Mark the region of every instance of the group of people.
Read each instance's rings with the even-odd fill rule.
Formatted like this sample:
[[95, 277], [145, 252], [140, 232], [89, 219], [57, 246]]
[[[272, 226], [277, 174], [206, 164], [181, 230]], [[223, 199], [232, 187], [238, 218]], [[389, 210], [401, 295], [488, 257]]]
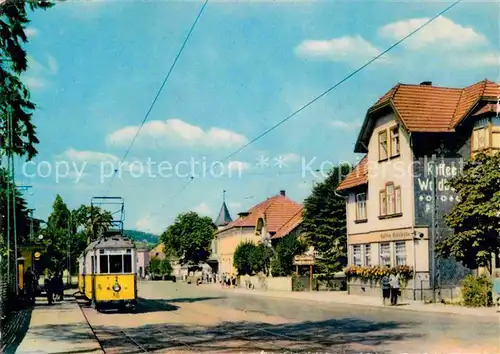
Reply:
[[223, 288], [235, 288], [236, 286], [236, 278], [233, 273], [231, 275], [228, 273], [223, 273], [221, 279], [220, 283]]
[[[62, 301], [64, 297], [64, 287], [63, 276], [62, 272], [56, 272], [54, 273], [48, 272], [45, 277], [44, 283], [44, 287], [48, 302], [49, 305], [51, 305], [56, 301]], [[36, 296], [40, 292], [39, 283], [40, 275], [29, 267], [24, 274], [24, 294], [26, 299], [30, 304], [34, 304]]]
[[45, 290], [49, 306], [52, 305], [54, 301], [62, 301], [64, 298], [64, 285], [62, 272], [57, 271], [55, 274], [49, 272], [44, 281]]
[[399, 274], [391, 274], [390, 276], [384, 275], [381, 281], [382, 295], [383, 299], [383, 303], [385, 306], [388, 298], [392, 306], [397, 305], [397, 301], [400, 294], [400, 279]]

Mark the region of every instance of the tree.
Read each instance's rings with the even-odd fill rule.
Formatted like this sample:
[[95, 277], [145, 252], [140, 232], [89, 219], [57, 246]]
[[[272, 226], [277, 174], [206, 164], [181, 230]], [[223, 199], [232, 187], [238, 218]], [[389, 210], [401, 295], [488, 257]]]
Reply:
[[173, 250], [179, 259], [181, 264], [185, 264], [191, 262], [196, 265], [207, 260], [211, 252], [210, 246], [213, 239], [216, 228], [212, 221], [209, 217], [202, 217], [194, 212], [189, 212], [178, 215], [173, 224], [169, 226], [165, 232], [161, 235], [160, 239], [164, 244], [166, 250]]
[[61, 269], [67, 262], [68, 243], [70, 240], [71, 229], [70, 220], [71, 213], [66, 204], [60, 195], [57, 195], [52, 207], [52, 212], [48, 218], [47, 227], [44, 237], [44, 242], [47, 246], [44, 258], [46, 262], [45, 266], [53, 270]]
[[[9, 183], [12, 188], [12, 179], [4, 168], [0, 168], [0, 235], [7, 235], [8, 218], [7, 220], [8, 209], [12, 210], [12, 193], [8, 199]], [[20, 191], [16, 189], [14, 192], [16, 197], [16, 222], [17, 240], [19, 245], [29, 241], [29, 227], [30, 221], [26, 207], [26, 203]], [[10, 246], [12, 252], [14, 248], [13, 232], [14, 216], [12, 212], [9, 212], [11, 229], [10, 236]], [[3, 255], [6, 252], [7, 240], [2, 237], [1, 236], [0, 241], [4, 245], [0, 245], [3, 249]]]
[[288, 276], [292, 274], [294, 270], [294, 256], [303, 253], [305, 250], [305, 246], [301, 243], [297, 237], [290, 235], [282, 239], [277, 243], [274, 256], [271, 262], [271, 267], [273, 276]]
[[162, 280], [165, 280], [165, 277], [169, 277], [171, 274], [173, 270], [172, 266], [169, 259], [164, 259], [160, 262], [159, 267], [159, 275], [163, 276], [162, 277]]
[[238, 275], [253, 275], [260, 272], [264, 272], [267, 273], [269, 262], [269, 250], [262, 244], [256, 245], [251, 242], [241, 242], [237, 247], [234, 254], [234, 259], [233, 264], [237, 271]]
[[479, 267], [491, 268], [492, 254], [500, 252], [500, 154], [489, 156], [480, 153], [473, 160], [465, 162], [463, 173], [450, 181], [449, 185], [458, 195], [460, 200], [450, 214], [445, 216], [445, 220], [449, 227], [455, 230], [453, 234], [437, 243], [436, 251], [443, 257], [453, 257], [471, 269]]
[[[49, 8], [54, 4], [48, 1], [38, 0], [19, 1], [15, 0], [6, 0], [0, 6], [0, 124], [0, 149], [6, 149], [6, 140], [8, 136], [7, 132], [12, 128], [13, 136], [12, 143], [9, 144], [11, 153], [26, 156], [29, 160], [37, 154], [36, 145], [39, 141], [36, 136], [35, 127], [32, 123], [31, 119], [35, 106], [30, 100], [29, 91], [20, 80], [19, 75], [27, 70], [27, 54], [23, 47], [28, 40], [25, 31], [29, 21], [26, 10], [45, 9]], [[12, 116], [12, 127], [9, 126], [8, 116]]]
[[81, 205], [79, 208], [74, 210], [72, 214], [73, 216], [75, 230], [81, 228], [86, 236], [89, 242], [94, 241], [98, 235], [107, 229], [112, 224], [113, 217], [110, 211], [94, 206]]
[[305, 199], [302, 226], [306, 245], [312, 246], [317, 253], [317, 265], [322, 276], [329, 279], [334, 273], [341, 271], [347, 262], [346, 209], [345, 199], [337, 194], [336, 189], [341, 181], [341, 177], [347, 175], [352, 169], [351, 165], [344, 164], [335, 167], [329, 172], [325, 180], [316, 184], [313, 188], [311, 195]]
[[153, 279], [154, 277], [154, 276], [159, 274], [160, 272], [160, 268], [161, 260], [157, 258], [152, 258], [149, 263], [149, 273]]

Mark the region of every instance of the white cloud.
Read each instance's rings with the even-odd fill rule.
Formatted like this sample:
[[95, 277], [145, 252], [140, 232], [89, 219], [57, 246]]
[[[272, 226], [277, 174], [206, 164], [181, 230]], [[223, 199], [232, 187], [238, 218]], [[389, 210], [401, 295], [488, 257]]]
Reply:
[[[431, 47], [435, 49], [466, 48], [487, 43], [485, 36], [477, 32], [471, 27], [462, 26], [445, 17], [441, 16], [404, 41], [404, 45], [411, 49], [421, 49], [425, 47]], [[418, 28], [431, 19], [427, 18], [415, 18], [391, 23], [380, 28], [378, 32], [380, 36], [395, 40], [399, 40]]]
[[164, 226], [161, 226], [160, 223], [155, 220], [152, 219], [147, 217], [143, 217], [137, 221], [135, 225], [136, 229], [140, 231], [147, 232], [155, 234], [161, 234], [164, 230]]
[[[176, 145], [187, 146], [222, 147], [228, 148], [231, 147], [239, 147], [247, 143], [248, 139], [245, 136], [226, 129], [212, 127], [205, 131], [199, 127], [185, 122], [179, 119], [169, 119], [165, 121], [156, 120], [145, 124], [141, 130], [138, 139], [145, 143], [151, 143], [153, 141], [163, 146], [172, 144]], [[136, 134], [139, 128], [138, 126], [130, 126], [121, 129], [108, 135], [107, 140], [108, 144], [118, 146], [125, 146], [129, 144]]]
[[202, 216], [211, 216], [212, 212], [211, 208], [205, 203], [202, 203], [192, 208], [192, 212], [193, 211], [201, 215]]
[[36, 37], [38, 35], [38, 31], [37, 29], [32, 27], [28, 27], [27, 29], [26, 27], [25, 33], [27, 37]]
[[26, 86], [30, 89], [36, 90], [37, 89], [41, 89], [45, 87], [46, 85], [45, 81], [42, 79], [38, 77], [31, 76], [27, 76], [22, 79], [22, 80]]
[[250, 164], [245, 162], [239, 161], [230, 161], [227, 165], [227, 169], [232, 172], [237, 171], [243, 171], [248, 169], [252, 166]]
[[369, 60], [375, 57], [381, 53], [381, 51], [359, 35], [355, 36], [346, 36], [329, 40], [306, 40], [299, 44], [295, 49], [295, 53], [300, 57], [310, 59], [327, 60], [339, 62], [354, 62], [356, 63]]
[[347, 130], [351, 130], [358, 129], [361, 125], [362, 123], [358, 121], [350, 121], [338, 120], [334, 120], [330, 122], [331, 126], [338, 129]]
[[289, 153], [281, 155], [281, 159], [282, 158], [284, 162], [289, 163], [294, 163], [300, 161], [300, 157], [298, 154], [292, 153]]
[[93, 151], [80, 151], [70, 148], [64, 152], [61, 157], [66, 158], [72, 161], [79, 162], [84, 162], [92, 164], [98, 164], [104, 162], [108, 162], [119, 163], [119, 158], [112, 154], [105, 153]]
[[58, 64], [55, 58], [49, 54], [48, 57], [48, 69], [50, 73], [54, 75], [58, 73]]

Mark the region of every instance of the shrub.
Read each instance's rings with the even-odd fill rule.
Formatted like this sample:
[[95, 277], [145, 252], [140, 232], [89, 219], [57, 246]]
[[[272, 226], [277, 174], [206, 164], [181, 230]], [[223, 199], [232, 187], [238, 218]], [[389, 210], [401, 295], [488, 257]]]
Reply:
[[492, 283], [488, 276], [484, 275], [477, 277], [470, 275], [464, 279], [462, 283], [461, 294], [463, 299], [463, 303], [465, 306], [472, 307], [490, 306], [492, 303]]

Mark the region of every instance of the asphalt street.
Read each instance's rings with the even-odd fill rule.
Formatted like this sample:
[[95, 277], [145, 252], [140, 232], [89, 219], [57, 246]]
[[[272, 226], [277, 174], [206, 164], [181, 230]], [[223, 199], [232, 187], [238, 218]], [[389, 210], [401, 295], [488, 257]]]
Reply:
[[84, 309], [91, 325], [104, 346], [106, 352], [125, 352], [129, 353], [154, 352], [288, 352], [345, 353], [373, 352], [382, 353], [500, 353], [500, 324], [497, 319], [417, 312], [391, 308], [357, 307], [343, 304], [323, 303], [237, 294], [232, 291], [180, 283], [162, 282], [139, 282], [140, 301], [136, 314], [98, 313], [91, 309]]

